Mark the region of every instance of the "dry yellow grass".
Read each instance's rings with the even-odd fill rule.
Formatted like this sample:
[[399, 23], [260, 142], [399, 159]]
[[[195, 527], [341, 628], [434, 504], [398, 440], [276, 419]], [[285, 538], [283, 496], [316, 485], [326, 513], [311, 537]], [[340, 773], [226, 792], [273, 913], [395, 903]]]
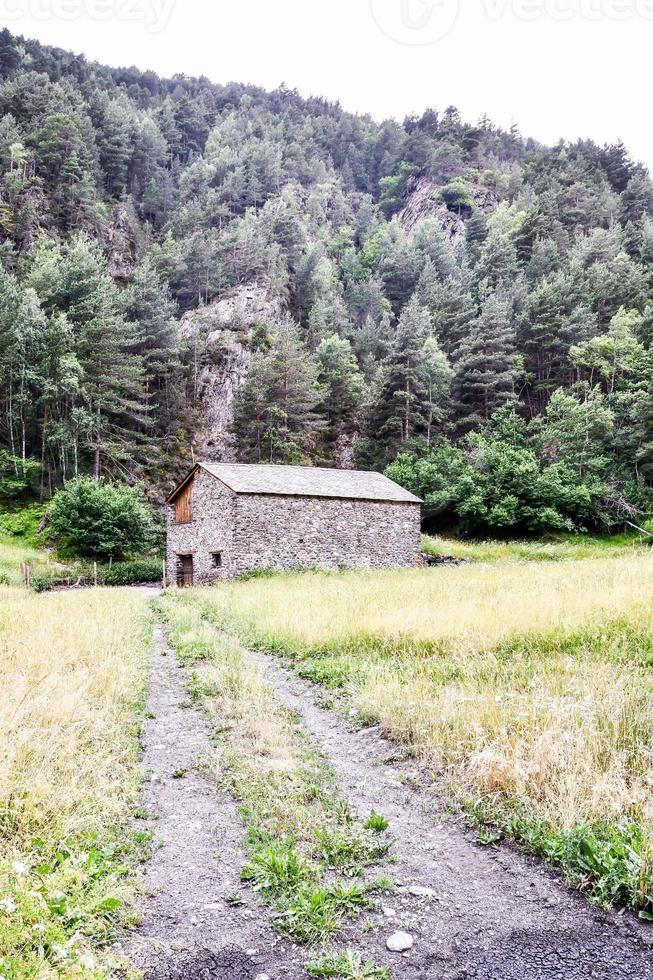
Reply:
[[557, 631], [565, 635], [578, 626], [614, 619], [622, 615], [651, 617], [653, 589], [653, 553], [631, 558], [484, 566], [464, 566], [406, 571], [355, 572], [338, 575], [318, 574], [273, 577], [222, 585], [215, 597], [222, 611], [274, 639], [310, 648], [324, 644], [359, 647], [364, 638], [413, 646], [417, 643], [476, 653], [514, 636]]
[[7, 898], [0, 912], [0, 958], [7, 977], [76, 975], [103, 976], [81, 936], [104, 938], [110, 930], [110, 912], [130, 893], [124, 889], [123, 860], [112, 849], [122, 844], [116, 830], [127, 815], [129, 803], [138, 784], [138, 707], [144, 692], [147, 668], [147, 605], [140, 595], [124, 590], [99, 590], [37, 596], [21, 590], [0, 589], [0, 745], [0, 890]]
[[540, 564], [470, 566], [401, 572], [294, 575], [229, 584], [197, 593], [195, 599], [212, 618], [237, 631], [245, 641], [292, 655], [299, 672], [329, 684], [344, 684], [359, 713], [401, 740], [445, 778], [450, 789], [466, 806], [480, 802], [487, 812], [524, 813], [563, 834], [582, 825], [632, 820], [643, 832], [641, 889], [651, 888], [653, 841], [653, 555]]
[[123, 810], [126, 787], [133, 782], [134, 732], [133, 704], [143, 691], [147, 650], [143, 642], [144, 599], [128, 591], [88, 590], [83, 592], [35, 596], [14, 590], [0, 604], [0, 672], [3, 694], [0, 704], [0, 741], [4, 748], [0, 762], [0, 821], [5, 837], [20, 847], [35, 833], [55, 836], [95, 829], [113, 821]]

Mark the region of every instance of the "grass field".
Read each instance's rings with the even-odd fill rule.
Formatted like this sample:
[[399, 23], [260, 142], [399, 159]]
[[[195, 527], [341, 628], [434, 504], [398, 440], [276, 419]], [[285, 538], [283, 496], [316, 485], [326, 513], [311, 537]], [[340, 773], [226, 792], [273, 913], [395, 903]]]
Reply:
[[288, 655], [298, 673], [343, 693], [365, 723], [378, 723], [443, 777], [449, 796], [483, 827], [479, 839], [489, 843], [508, 833], [556, 865], [599, 904], [618, 903], [653, 913], [653, 555], [648, 551], [630, 556], [581, 561], [483, 564], [412, 571], [289, 575], [225, 584], [219, 588], [186, 593], [179, 601], [192, 604], [247, 643]]
[[28, 562], [34, 567], [46, 567], [46, 558], [44, 552], [10, 536], [5, 534], [0, 530], [0, 585], [18, 586], [22, 582], [21, 563]]
[[423, 535], [421, 548], [424, 553], [438, 556], [446, 555], [472, 562], [539, 561], [561, 561], [608, 557], [625, 557], [651, 550], [652, 538], [634, 532], [610, 536], [594, 537], [587, 535], [562, 534], [543, 539], [499, 540], [473, 541], [450, 537]]
[[144, 598], [125, 591], [96, 590], [38, 597], [23, 590], [1, 588], [0, 593], [0, 677], [3, 683], [0, 704], [0, 967], [0, 976], [14, 980], [68, 976], [105, 977], [103, 949], [127, 914], [132, 864], [146, 843], [128, 827], [129, 804], [136, 790], [139, 714], [147, 673], [149, 616]]

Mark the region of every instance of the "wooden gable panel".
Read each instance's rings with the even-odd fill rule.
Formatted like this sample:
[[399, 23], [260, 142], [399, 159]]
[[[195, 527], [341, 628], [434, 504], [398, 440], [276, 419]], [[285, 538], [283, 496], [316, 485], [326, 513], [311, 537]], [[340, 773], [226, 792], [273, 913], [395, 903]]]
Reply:
[[180, 523], [184, 523], [192, 521], [192, 501], [193, 481], [191, 480], [186, 487], [184, 487], [174, 501], [175, 509], [175, 522]]

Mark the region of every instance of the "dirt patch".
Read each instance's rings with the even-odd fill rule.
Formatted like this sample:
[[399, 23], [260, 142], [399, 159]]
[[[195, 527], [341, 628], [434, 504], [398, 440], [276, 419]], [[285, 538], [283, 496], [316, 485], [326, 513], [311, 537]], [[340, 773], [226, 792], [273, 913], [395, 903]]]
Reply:
[[[395, 836], [396, 864], [389, 869], [399, 887], [369, 921], [352, 925], [341, 938], [393, 969], [395, 977], [460, 980], [647, 980], [653, 977], [653, 929], [628, 914], [600, 913], [533, 859], [508, 846], [481, 848], [459, 822], [443, 816], [437, 794], [414, 763], [397, 760], [397, 746], [382, 737], [376, 728], [352, 732], [340, 717], [317, 706], [312, 698], [316, 689], [287, 672], [269, 657], [252, 651], [250, 655], [284, 704], [297, 713], [336, 774], [343, 795], [360, 817], [375, 809], [390, 821], [389, 832]], [[386, 950], [387, 937], [399, 928], [414, 937], [414, 947], [401, 955]]]
[[205, 949], [197, 949], [191, 952], [183, 952], [167, 956], [149, 970], [148, 977], [152, 980], [210, 980], [252, 980], [255, 968], [249, 956], [237, 947], [227, 947], [216, 953]]
[[154, 834], [157, 847], [142, 873], [142, 886], [147, 897], [142, 904], [142, 922], [136, 933], [121, 945], [128, 958], [143, 970], [147, 980], [189, 980], [199, 978], [222, 980], [253, 980], [259, 973], [291, 980], [305, 976], [298, 951], [277, 937], [252, 893], [241, 887], [239, 874], [245, 860], [241, 846], [243, 830], [234, 801], [218, 792], [207, 768], [213, 754], [209, 724], [202, 713], [190, 704], [186, 688], [190, 678], [167, 645], [161, 628], [155, 630], [152, 682], [143, 745], [143, 769], [151, 774], [143, 788], [141, 803], [148, 816], [143, 822]]

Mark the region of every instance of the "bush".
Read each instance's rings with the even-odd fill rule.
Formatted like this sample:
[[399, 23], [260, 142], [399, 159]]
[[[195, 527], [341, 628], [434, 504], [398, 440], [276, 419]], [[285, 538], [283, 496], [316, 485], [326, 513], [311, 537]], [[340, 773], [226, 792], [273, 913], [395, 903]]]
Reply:
[[30, 586], [32, 590], [38, 593], [48, 591], [59, 585], [69, 584], [71, 580], [71, 575], [63, 576], [53, 571], [44, 569], [39, 569], [31, 572], [30, 577]]
[[430, 450], [416, 443], [409, 451], [400, 453], [385, 471], [387, 476], [423, 498], [427, 515], [453, 518], [464, 533], [487, 535], [525, 534], [600, 529], [606, 531], [623, 525], [624, 516], [637, 514], [650, 503], [643, 489], [624, 481], [616, 460], [598, 451], [581, 468], [576, 451], [550, 453], [543, 451], [540, 443], [545, 440], [509, 408], [498, 410], [480, 431], [471, 433], [455, 444], [444, 438]]
[[61, 545], [82, 556], [93, 558], [123, 558], [127, 555], [144, 551], [154, 543], [157, 537], [157, 525], [154, 513], [144, 500], [142, 488], [95, 480], [88, 476], [68, 482], [64, 488], [56, 493], [49, 509], [49, 530]]
[[30, 504], [19, 509], [12, 509], [0, 513], [0, 531], [14, 538], [18, 538], [36, 547], [41, 544], [38, 534], [38, 528], [45, 511], [45, 506], [41, 504]]
[[158, 582], [162, 579], [162, 565], [160, 559], [139, 559], [131, 561], [114, 563], [110, 568], [106, 567], [98, 570], [98, 580], [99, 584], [110, 586], [124, 586], [143, 583]]
[[36, 460], [30, 458], [24, 459], [13, 456], [4, 449], [0, 449], [0, 501], [11, 501], [23, 497], [34, 490], [41, 470], [40, 463]]

